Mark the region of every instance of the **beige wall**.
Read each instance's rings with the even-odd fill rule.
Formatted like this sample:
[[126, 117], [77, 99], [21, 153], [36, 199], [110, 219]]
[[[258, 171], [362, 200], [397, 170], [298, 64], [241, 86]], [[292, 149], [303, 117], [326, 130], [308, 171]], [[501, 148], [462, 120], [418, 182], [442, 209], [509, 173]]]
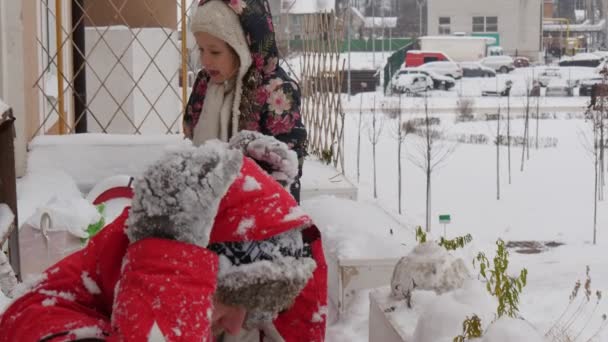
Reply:
[[428, 35], [438, 35], [438, 27], [439, 17], [451, 17], [451, 32], [465, 32], [470, 33], [472, 29], [472, 16], [498, 16], [498, 32], [500, 36], [500, 44], [507, 54], [514, 55], [517, 49], [518, 54], [530, 57], [536, 60], [541, 49], [542, 5], [542, 0], [461, 0], [428, 0]]
[[[85, 9], [89, 17], [85, 19], [86, 26], [101, 26], [124, 25], [131, 27], [163, 27], [177, 30], [177, 20], [178, 2], [175, 0], [85, 0]], [[118, 13], [117, 9], [121, 10]]]

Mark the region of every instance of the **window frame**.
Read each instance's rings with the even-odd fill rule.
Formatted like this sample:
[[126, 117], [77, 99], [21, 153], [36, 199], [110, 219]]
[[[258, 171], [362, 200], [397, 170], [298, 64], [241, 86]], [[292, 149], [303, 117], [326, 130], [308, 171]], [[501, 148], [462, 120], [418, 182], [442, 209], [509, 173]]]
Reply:
[[[438, 34], [441, 35], [450, 35], [451, 33], [451, 17], [447, 16], [448, 17], [438, 17]], [[447, 19], [447, 24], [446, 22], [442, 22], [442, 19]]]

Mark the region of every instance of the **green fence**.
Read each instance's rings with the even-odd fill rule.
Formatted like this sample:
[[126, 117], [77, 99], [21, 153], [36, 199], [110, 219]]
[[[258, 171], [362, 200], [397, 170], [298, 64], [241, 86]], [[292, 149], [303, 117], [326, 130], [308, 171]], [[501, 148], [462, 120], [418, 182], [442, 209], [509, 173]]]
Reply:
[[404, 63], [405, 62], [405, 58], [407, 51], [411, 50], [414, 46], [413, 42], [410, 43], [396, 51], [387, 59], [387, 62], [384, 68], [384, 78], [383, 83], [384, 91], [386, 92], [388, 86], [391, 78], [395, 72], [399, 70]]
[[[350, 52], [358, 52], [389, 51], [396, 51], [411, 43], [414, 39], [410, 38], [393, 38], [391, 39], [377, 39], [375, 40], [351, 39], [350, 46]], [[289, 49], [293, 51], [302, 50], [304, 44], [302, 40], [291, 40], [289, 43]], [[348, 44], [348, 40], [345, 39], [341, 48], [341, 52], [348, 52], [349, 48]]]

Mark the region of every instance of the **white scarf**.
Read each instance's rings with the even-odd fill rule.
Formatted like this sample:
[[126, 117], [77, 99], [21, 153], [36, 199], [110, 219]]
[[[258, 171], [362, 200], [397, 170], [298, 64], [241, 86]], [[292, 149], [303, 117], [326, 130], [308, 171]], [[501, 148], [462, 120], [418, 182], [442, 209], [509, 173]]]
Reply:
[[234, 79], [218, 84], [209, 82], [198, 124], [194, 127], [193, 138], [193, 145], [198, 146], [211, 139], [217, 139], [227, 142], [231, 135], [232, 130], [230, 126], [233, 113], [233, 107], [235, 96], [235, 80]]

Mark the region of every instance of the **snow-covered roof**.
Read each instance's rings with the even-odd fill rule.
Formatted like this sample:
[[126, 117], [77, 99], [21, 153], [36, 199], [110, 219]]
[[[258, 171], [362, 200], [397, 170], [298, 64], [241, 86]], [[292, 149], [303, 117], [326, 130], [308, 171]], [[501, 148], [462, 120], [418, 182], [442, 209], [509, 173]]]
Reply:
[[335, 0], [283, 0], [282, 7], [283, 13], [294, 14], [307, 14], [323, 12], [327, 13], [335, 9]]
[[397, 25], [397, 17], [365, 17], [364, 27], [367, 28], [374, 28], [372, 27], [379, 28], [383, 27], [388, 28], [395, 28]]
[[425, 36], [418, 38], [421, 40], [448, 40], [446, 39], [453, 40], [483, 40], [488, 44], [492, 44], [496, 43], [496, 39], [492, 37], [480, 36], [467, 36], [443, 35], [440, 35], [436, 36]]

